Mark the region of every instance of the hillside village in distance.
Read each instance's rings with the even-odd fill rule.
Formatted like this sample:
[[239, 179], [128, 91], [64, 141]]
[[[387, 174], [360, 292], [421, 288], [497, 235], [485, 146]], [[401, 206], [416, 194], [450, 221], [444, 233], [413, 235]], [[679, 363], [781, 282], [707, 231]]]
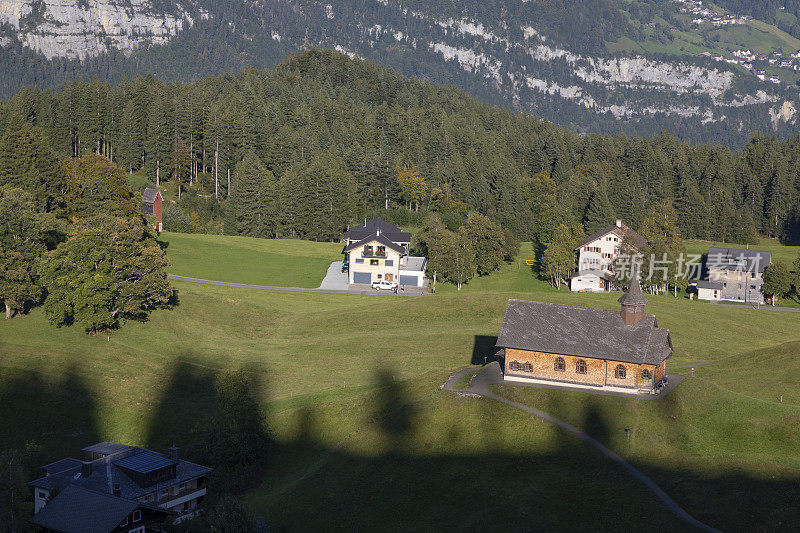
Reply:
[[[794, 84], [781, 79], [780, 74], [767, 74], [763, 67], [768, 64], [783, 69], [795, 71], [800, 70], [800, 50], [785, 54], [783, 50], [773, 49], [770, 53], [754, 52], [748, 49], [736, 49], [730, 51], [731, 56], [725, 56], [717, 53], [701, 52], [699, 56], [738, 65], [748, 70], [760, 80], [793, 87]], [[719, 27], [733, 25], [745, 25], [753, 19], [749, 16], [726, 13], [721, 14], [717, 12], [709, 2], [703, 3], [703, 0], [674, 0], [681, 5], [678, 11], [692, 16], [691, 23], [697, 26], [707, 26]]]

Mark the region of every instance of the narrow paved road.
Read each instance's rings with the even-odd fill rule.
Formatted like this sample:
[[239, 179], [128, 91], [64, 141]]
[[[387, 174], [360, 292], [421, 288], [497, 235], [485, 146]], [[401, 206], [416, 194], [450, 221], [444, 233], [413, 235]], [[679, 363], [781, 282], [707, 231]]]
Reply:
[[175, 280], [201, 284], [252, 289], [291, 292], [321, 293], [338, 294], [359, 294], [374, 295], [397, 296], [419, 296], [420, 292], [411, 290], [407, 290], [396, 294], [390, 291], [386, 290], [377, 291], [368, 287], [361, 289], [356, 289], [340, 290], [316, 288], [287, 287], [245, 284], [196, 278], [177, 275], [169, 274], [170, 278]]
[[496, 383], [501, 372], [498, 363], [492, 363], [474, 377], [469, 388], [462, 390], [454, 390], [455, 383], [466, 373], [473, 369], [466, 369], [458, 372], [449, 378], [442, 388], [454, 392], [467, 392], [495, 400], [535, 415], [565, 430], [581, 439], [624, 468], [640, 481], [652, 492], [673, 512], [681, 519], [692, 526], [707, 531], [717, 532], [717, 530], [701, 522], [693, 517], [673, 500], [649, 477], [598, 441], [577, 428], [565, 422], [538, 410], [498, 396], [488, 390], [488, 385]]
[[793, 312], [797, 313], [800, 312], [800, 308], [773, 306], [766, 304], [759, 305], [730, 303], [722, 303], [715, 301], [709, 301], [713, 305], [718, 305], [721, 307], [725, 307], [754, 310], [764, 310], [784, 312]]

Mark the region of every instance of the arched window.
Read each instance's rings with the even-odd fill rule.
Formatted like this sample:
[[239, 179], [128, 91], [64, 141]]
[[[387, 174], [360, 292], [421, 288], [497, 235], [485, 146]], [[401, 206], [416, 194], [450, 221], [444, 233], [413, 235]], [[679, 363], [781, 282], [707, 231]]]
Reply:
[[649, 369], [643, 369], [641, 372], [641, 378], [644, 380], [649, 380], [652, 378], [651, 373]]
[[624, 366], [620, 364], [616, 366], [615, 371], [615, 378], [620, 379], [625, 379], [626, 377], [626, 370]]
[[565, 371], [566, 365], [565, 366], [565, 361], [562, 357], [558, 357], [555, 359], [554, 366], [554, 370], [557, 371]]
[[529, 362], [528, 362], [524, 364], [523, 369], [526, 372], [531, 372], [533, 371], [532, 364]]
[[587, 365], [585, 361], [586, 360], [578, 360], [576, 363], [576, 373], [581, 374], [586, 374], [587, 372]]

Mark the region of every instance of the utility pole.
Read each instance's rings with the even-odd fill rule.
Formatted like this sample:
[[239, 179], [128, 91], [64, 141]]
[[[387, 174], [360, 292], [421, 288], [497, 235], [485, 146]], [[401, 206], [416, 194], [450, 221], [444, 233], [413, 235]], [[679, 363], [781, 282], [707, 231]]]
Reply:
[[218, 199], [219, 195], [218, 166], [218, 159], [219, 151], [218, 144], [218, 139], [217, 137], [215, 148], [215, 161], [214, 165], [215, 171], [214, 169], [215, 177], [215, 198]]

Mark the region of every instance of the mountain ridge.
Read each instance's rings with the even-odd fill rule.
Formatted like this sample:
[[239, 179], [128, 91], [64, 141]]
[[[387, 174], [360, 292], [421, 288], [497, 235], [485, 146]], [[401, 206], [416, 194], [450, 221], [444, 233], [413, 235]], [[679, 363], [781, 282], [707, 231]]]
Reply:
[[[64, 6], [56, 0], [0, 0], [4, 66], [14, 77], [0, 87], [4, 97], [14, 93], [21, 85], [32, 84], [51, 87], [75, 77], [86, 78], [93, 75], [115, 82], [139, 72], [180, 80], [194, 79], [205, 74], [240, 70], [246, 66], [271, 67], [287, 54], [310, 47], [331, 48], [350, 55], [378, 61], [401, 72], [440, 83], [452, 83], [489, 102], [528, 112], [583, 132], [655, 134], [665, 128], [693, 141], [719, 140], [740, 147], [754, 130], [786, 137], [797, 130], [797, 92], [780, 85], [763, 82], [729, 64], [696, 57], [602, 52], [596, 34], [606, 28], [610, 39], [618, 37], [628, 27], [611, 15], [587, 24], [587, 42], [572, 38], [565, 44], [551, 35], [564, 33], [554, 21], [555, 16], [546, 12], [538, 22], [531, 20], [538, 12], [527, 2], [468, 4], [473, 15], [452, 17], [454, 9], [443, 3], [400, 2], [389, 0], [296, 1], [289, 3], [203, 1], [175, 4], [171, 12], [154, 0], [93, 0], [75, 4], [76, 13], [112, 11], [117, 18], [109, 17], [112, 36], [100, 25], [94, 33], [77, 23], [81, 16], [70, 14], [62, 26], [49, 6]], [[56, 43], [69, 40], [71, 35], [97, 45], [80, 53]], [[43, 23], [23, 26], [23, 15], [35, 12]], [[83, 34], [62, 28], [84, 28]], [[150, 23], [151, 31], [136, 31]], [[569, 0], [560, 4], [574, 6]]]

